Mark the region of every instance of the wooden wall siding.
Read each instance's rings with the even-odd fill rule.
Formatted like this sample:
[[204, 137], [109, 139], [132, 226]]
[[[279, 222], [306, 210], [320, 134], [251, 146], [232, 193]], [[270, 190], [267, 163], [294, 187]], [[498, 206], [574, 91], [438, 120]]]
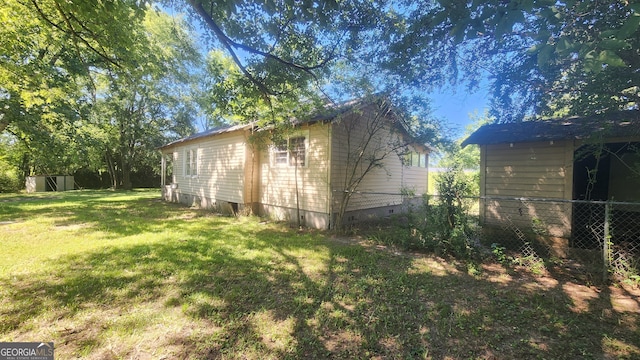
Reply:
[[[297, 176], [300, 208], [304, 210], [325, 213], [329, 212], [328, 205], [329, 143], [329, 125], [318, 123], [301, 128], [309, 131], [307, 159], [307, 166], [298, 168]], [[274, 166], [271, 150], [260, 152], [260, 176], [259, 183], [260, 193], [259, 197], [262, 204], [289, 208], [296, 208], [296, 196], [295, 167], [287, 166]]]
[[488, 145], [486, 151], [485, 174], [485, 196], [523, 197], [547, 198], [556, 199], [564, 199], [567, 191], [571, 192], [571, 189], [566, 189], [565, 180], [567, 172], [573, 168], [565, 165], [565, 147], [563, 142], [556, 142], [551, 145], [548, 141], [538, 143], [515, 143], [512, 148], [509, 144]]
[[569, 237], [571, 234], [571, 217], [572, 203], [550, 202], [543, 202], [527, 201], [523, 202], [512, 200], [498, 200], [486, 199], [485, 223], [499, 226], [503, 228], [509, 228], [505, 225], [513, 224], [522, 231], [538, 231], [540, 235], [550, 235], [556, 237]]
[[570, 236], [572, 207], [568, 204], [530, 201], [524, 204], [513, 200], [490, 199], [493, 197], [553, 199], [572, 199], [573, 145], [570, 141], [542, 142], [486, 145], [482, 150], [484, 172], [481, 181], [481, 195], [486, 196], [487, 200], [483, 201], [481, 216], [484, 223], [502, 226], [510, 221], [522, 230], [531, 230], [533, 225], [542, 226], [549, 235], [565, 237]]
[[[332, 134], [331, 183], [334, 196], [334, 210], [336, 210], [345, 189], [345, 179], [346, 171], [350, 169], [348, 157], [349, 151], [353, 154], [357, 153], [367, 134], [368, 125], [367, 121], [373, 117], [373, 109], [368, 108], [359, 113], [347, 115], [344, 119], [334, 122]], [[358, 188], [360, 193], [377, 193], [381, 195], [369, 194], [357, 194], [353, 196], [346, 211], [350, 211], [401, 204], [402, 200], [401, 196], [391, 196], [382, 194], [399, 194], [403, 183], [403, 166], [400, 157], [392, 152], [383, 161], [383, 167], [372, 170], [364, 179]], [[396, 141], [398, 135], [387, 126], [384, 131], [379, 132], [370, 145], [370, 149], [390, 144]], [[364, 171], [366, 165], [365, 161], [357, 171]]]
[[[403, 169], [403, 173], [402, 186], [407, 189], [414, 191], [416, 196], [419, 196], [428, 192], [428, 172], [427, 168], [417, 167], [412, 167], [405, 166]], [[427, 156], [427, 165], [428, 163], [428, 154]]]
[[[177, 191], [182, 194], [195, 195], [215, 200], [220, 200], [239, 203], [244, 203], [243, 192], [244, 188], [245, 146], [245, 137], [244, 132], [237, 132], [223, 134], [193, 142], [171, 149], [177, 156], [174, 162], [175, 166], [175, 175], [178, 186]], [[184, 167], [185, 149], [194, 149], [197, 148], [198, 156], [198, 176], [184, 176]]]

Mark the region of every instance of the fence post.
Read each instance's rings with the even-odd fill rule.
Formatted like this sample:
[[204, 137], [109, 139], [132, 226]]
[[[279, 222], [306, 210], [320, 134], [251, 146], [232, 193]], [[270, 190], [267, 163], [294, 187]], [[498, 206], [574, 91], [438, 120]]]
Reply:
[[604, 227], [603, 252], [603, 262], [604, 266], [603, 273], [603, 280], [607, 281], [608, 277], [608, 272], [610, 268], [611, 264], [610, 233], [610, 202], [605, 202]]

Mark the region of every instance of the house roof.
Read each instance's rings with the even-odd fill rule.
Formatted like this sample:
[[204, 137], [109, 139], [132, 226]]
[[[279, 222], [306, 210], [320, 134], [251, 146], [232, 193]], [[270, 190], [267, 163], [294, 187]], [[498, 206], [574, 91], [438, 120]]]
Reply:
[[166, 148], [183, 143], [194, 140], [206, 137], [235, 131], [240, 130], [252, 128], [253, 124], [239, 124], [237, 125], [229, 125], [221, 126], [209, 129], [189, 136], [169, 143], [162, 146], [161, 149]]
[[515, 123], [489, 124], [482, 126], [461, 143], [463, 147], [469, 144], [478, 144], [482, 145], [489, 144], [561, 140], [577, 140], [602, 137], [609, 138], [636, 136], [640, 136], [640, 111], [631, 110], [585, 117], [571, 117]]
[[[301, 120], [295, 119], [291, 122], [295, 125], [308, 124], [313, 124], [319, 122], [327, 122], [332, 121], [340, 116], [361, 106], [367, 105], [371, 103], [360, 99], [355, 99], [328, 106], [309, 117]], [[256, 121], [248, 124], [228, 125], [214, 128], [171, 142], [159, 148], [162, 149], [187, 142], [207, 137], [240, 130], [250, 129], [256, 125]], [[408, 136], [409, 132], [404, 123], [401, 123], [401, 126]], [[380, 95], [375, 95], [372, 99], [379, 99]], [[430, 149], [425, 143], [426, 148]]]
[[[319, 122], [329, 121], [344, 113], [353, 109], [361, 101], [349, 101], [326, 107], [307, 119], [300, 120], [294, 119], [293, 123], [297, 125], [302, 124], [311, 124]], [[207, 137], [240, 130], [245, 130], [255, 126], [256, 122], [254, 122], [247, 124], [225, 125], [206, 130], [171, 142], [160, 147], [162, 149], [187, 142]]]

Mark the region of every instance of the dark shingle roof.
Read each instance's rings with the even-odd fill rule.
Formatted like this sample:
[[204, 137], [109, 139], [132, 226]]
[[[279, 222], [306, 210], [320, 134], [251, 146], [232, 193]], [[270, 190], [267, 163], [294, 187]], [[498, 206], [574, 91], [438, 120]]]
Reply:
[[640, 111], [632, 110], [586, 117], [572, 117], [533, 121], [528, 121], [517, 123], [491, 124], [482, 126], [463, 141], [462, 146], [470, 144], [491, 144], [559, 140], [571, 139], [610, 138], [632, 136], [640, 136]]

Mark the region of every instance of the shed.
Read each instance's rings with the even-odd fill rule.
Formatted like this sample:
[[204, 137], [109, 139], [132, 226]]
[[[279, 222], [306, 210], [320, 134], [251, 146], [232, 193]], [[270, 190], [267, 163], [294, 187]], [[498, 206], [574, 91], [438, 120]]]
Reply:
[[37, 175], [35, 176], [30, 176], [26, 178], [26, 191], [29, 193], [38, 192], [61, 191], [74, 190], [74, 177], [66, 175]]
[[[575, 214], [583, 211], [584, 201], [640, 202], [640, 111], [621, 111], [617, 112], [586, 117], [570, 117], [536, 121], [484, 125], [468, 137], [461, 145], [476, 144], [480, 146], [480, 219], [482, 224], [501, 226], [508, 222], [518, 225], [531, 225], [543, 218], [542, 230], [553, 237], [568, 239], [575, 237], [579, 229], [586, 227]], [[640, 207], [632, 207], [631, 212], [640, 211]], [[528, 202], [527, 206], [521, 205], [524, 201]]]

